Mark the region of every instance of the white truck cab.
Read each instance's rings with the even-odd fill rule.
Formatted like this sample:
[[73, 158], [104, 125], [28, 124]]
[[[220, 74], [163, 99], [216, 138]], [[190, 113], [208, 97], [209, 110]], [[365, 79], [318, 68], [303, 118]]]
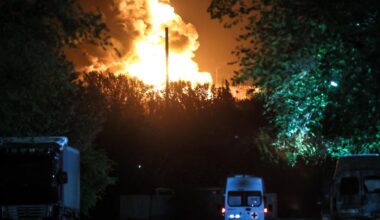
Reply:
[[337, 163], [332, 185], [331, 194], [331, 219], [380, 219], [380, 156], [376, 154], [371, 154], [369, 155], [358, 155], [344, 156], [339, 158]]
[[239, 220], [264, 220], [264, 190], [262, 178], [248, 175], [235, 175], [235, 176], [227, 178], [226, 188], [225, 195], [225, 220], [230, 220], [234, 219]]

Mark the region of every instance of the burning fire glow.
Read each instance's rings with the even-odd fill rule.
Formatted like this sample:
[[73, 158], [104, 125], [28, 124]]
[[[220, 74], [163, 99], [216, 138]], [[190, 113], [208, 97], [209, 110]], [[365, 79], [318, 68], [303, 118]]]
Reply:
[[[169, 27], [169, 81], [189, 81], [193, 84], [197, 84], [212, 83], [212, 78], [208, 72], [199, 72], [198, 64], [191, 59], [194, 57], [194, 51], [198, 49], [199, 45], [197, 41], [198, 35], [193, 25], [184, 23], [180, 16], [174, 12], [174, 8], [167, 3], [161, 2], [157, 0], [147, 0], [147, 9], [149, 12], [148, 24], [151, 26], [146, 29], [146, 33], [134, 42], [134, 52], [125, 63], [125, 71], [131, 75], [143, 80], [145, 83], [153, 85], [158, 88], [162, 88], [165, 84], [166, 78], [165, 49], [165, 27]], [[177, 45], [181, 40], [185, 40], [185, 45]], [[170, 33], [178, 33], [172, 35]], [[185, 36], [178, 35], [179, 33]]]
[[[192, 85], [208, 83], [211, 84], [212, 80], [210, 73], [206, 72], [200, 72], [198, 65], [193, 59], [195, 55], [194, 52], [199, 48], [198, 38], [198, 34], [195, 28], [192, 24], [184, 22], [169, 3], [169, 0], [114, 0], [119, 20], [124, 32], [131, 33], [129, 39], [131, 46], [118, 57], [113, 56], [112, 58], [102, 59], [96, 56], [87, 54], [92, 62], [83, 69], [86, 71], [110, 71], [119, 74], [128, 74], [142, 80], [144, 83], [152, 85], [158, 89], [164, 88], [166, 80], [165, 30], [165, 26], [169, 28], [169, 79], [171, 82], [180, 80], [185, 81], [190, 81]], [[124, 45], [123, 41], [117, 40], [112, 43], [117, 46]], [[124, 43], [128, 46], [128, 41]]]

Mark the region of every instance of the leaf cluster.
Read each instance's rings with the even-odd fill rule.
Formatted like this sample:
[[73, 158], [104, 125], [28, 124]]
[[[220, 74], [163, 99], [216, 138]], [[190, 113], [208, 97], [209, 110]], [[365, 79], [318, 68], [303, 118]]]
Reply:
[[238, 37], [239, 46], [233, 51], [240, 67], [234, 78], [237, 83], [249, 79], [263, 91], [262, 95], [266, 101], [266, 110], [271, 117], [274, 131], [273, 144], [279, 151], [286, 150], [294, 162], [297, 157], [313, 158], [331, 154], [335, 156], [348, 153], [378, 152], [379, 148], [368, 147], [376, 138], [377, 128], [379, 121], [380, 70], [378, 65], [379, 41], [380, 3], [373, 1], [357, 2], [353, 1], [277, 0], [257, 0], [251, 1], [239, 0], [232, 1], [213, 0], [208, 10], [213, 18], [218, 19], [228, 25], [240, 25], [244, 27]]

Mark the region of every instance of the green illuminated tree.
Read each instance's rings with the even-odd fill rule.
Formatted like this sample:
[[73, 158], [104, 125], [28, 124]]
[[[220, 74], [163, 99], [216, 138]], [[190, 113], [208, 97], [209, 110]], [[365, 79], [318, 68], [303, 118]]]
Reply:
[[239, 0], [213, 0], [208, 10], [213, 18], [218, 19], [227, 27], [238, 25], [243, 27], [238, 39], [241, 43], [234, 51], [236, 62], [240, 64], [240, 69], [233, 78], [237, 83], [250, 79], [261, 91], [266, 103], [266, 111], [271, 120], [273, 129], [272, 146], [286, 154], [293, 164], [299, 158], [318, 161], [327, 155], [334, 156], [356, 153], [379, 152], [380, 98], [380, 69], [379, 65], [380, 43], [380, 4], [376, 1], [358, 1], [276, 0], [255, 0], [251, 1]]

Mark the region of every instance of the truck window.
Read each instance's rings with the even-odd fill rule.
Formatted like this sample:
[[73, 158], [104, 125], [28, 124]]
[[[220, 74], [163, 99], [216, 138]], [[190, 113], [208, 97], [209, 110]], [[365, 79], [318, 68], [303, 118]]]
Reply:
[[262, 201], [262, 196], [260, 191], [230, 191], [228, 194], [228, 202], [229, 206], [245, 206], [256, 207], [261, 205]]
[[380, 193], [380, 177], [373, 176], [371, 177], [365, 177], [364, 180], [364, 191], [367, 193]]
[[341, 179], [340, 187], [340, 191], [341, 195], [354, 195], [358, 194], [359, 190], [359, 181], [357, 177], [345, 177]]
[[231, 206], [242, 206], [243, 204], [242, 205], [243, 194], [242, 192], [232, 191], [234, 192], [229, 192], [228, 195], [228, 204]]
[[247, 192], [247, 202], [248, 206], [257, 207], [255, 206], [260, 206], [261, 204], [261, 193], [257, 191], [252, 191], [254, 192]]

